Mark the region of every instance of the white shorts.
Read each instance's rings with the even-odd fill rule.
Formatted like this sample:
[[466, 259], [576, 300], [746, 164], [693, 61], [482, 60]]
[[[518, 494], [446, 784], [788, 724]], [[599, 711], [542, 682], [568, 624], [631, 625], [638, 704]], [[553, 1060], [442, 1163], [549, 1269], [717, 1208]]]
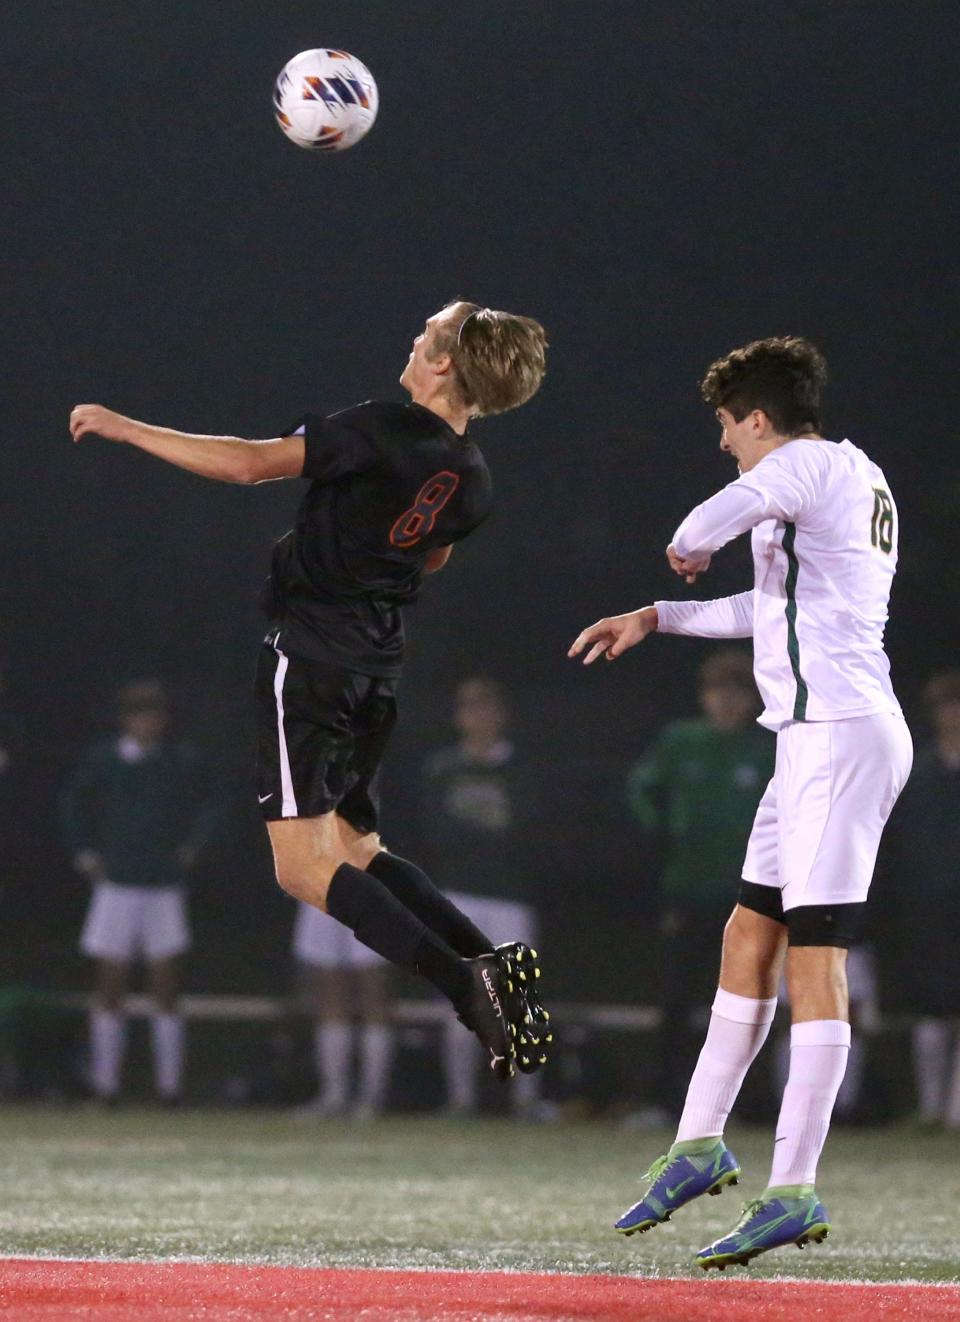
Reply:
[[356, 939], [351, 930], [313, 906], [300, 902], [297, 906], [292, 948], [295, 958], [302, 963], [321, 968], [366, 968], [386, 963], [380, 956]]
[[747, 849], [742, 877], [749, 882], [780, 888], [784, 911], [801, 906], [863, 902], [867, 897], [883, 828], [911, 770], [913, 752], [911, 737], [903, 717], [884, 713], [838, 721], [790, 723], [778, 732], [774, 775], [760, 801]]
[[529, 905], [521, 902], [490, 898], [448, 891], [447, 898], [462, 912], [496, 945], [511, 941], [520, 941], [530, 946], [535, 946], [538, 936], [536, 911]]
[[90, 905], [81, 935], [80, 950], [88, 956], [120, 963], [130, 962], [139, 956], [148, 961], [161, 960], [181, 954], [191, 946], [184, 893], [180, 887], [142, 887], [117, 885], [107, 880], [95, 884]]

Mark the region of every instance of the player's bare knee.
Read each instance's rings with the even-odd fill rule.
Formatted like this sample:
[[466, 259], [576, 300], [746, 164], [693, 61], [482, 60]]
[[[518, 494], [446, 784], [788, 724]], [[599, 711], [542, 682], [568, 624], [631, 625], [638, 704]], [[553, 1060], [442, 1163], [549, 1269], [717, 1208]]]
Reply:
[[326, 896], [333, 873], [336, 869], [337, 863], [329, 863], [325, 860], [311, 860], [309, 866], [299, 866], [296, 861], [282, 861], [277, 859], [275, 872], [277, 883], [284, 892], [300, 902], [310, 904], [317, 908], [326, 909]]
[[794, 1020], [828, 1018], [846, 1018], [848, 1013], [848, 993], [846, 971], [847, 950], [840, 946], [791, 946], [788, 952], [786, 976], [787, 987]]
[[377, 854], [382, 851], [383, 845], [377, 832], [357, 828], [337, 813], [335, 818], [336, 824], [338, 845], [342, 853], [343, 860], [358, 868], [365, 869]]
[[720, 985], [724, 990], [744, 996], [763, 999], [775, 996], [781, 968], [787, 933], [782, 924], [738, 904], [725, 926], [721, 964]]
[[329, 850], [314, 840], [299, 839], [288, 846], [275, 847], [274, 851], [276, 880], [280, 888], [296, 900], [324, 909], [328, 889], [333, 876], [343, 859], [341, 852], [337, 849]]
[[763, 916], [738, 904], [725, 925], [723, 943], [724, 953], [734, 957], [748, 958], [767, 963], [777, 952], [782, 928]]
[[273, 851], [276, 880], [280, 888], [295, 899], [322, 908], [332, 876], [345, 857], [336, 830], [333, 813], [322, 817], [294, 819], [268, 823], [268, 827]]
[[735, 907], [724, 927], [723, 936], [723, 947], [724, 953], [735, 954], [744, 937], [743, 925], [738, 919], [739, 909]]

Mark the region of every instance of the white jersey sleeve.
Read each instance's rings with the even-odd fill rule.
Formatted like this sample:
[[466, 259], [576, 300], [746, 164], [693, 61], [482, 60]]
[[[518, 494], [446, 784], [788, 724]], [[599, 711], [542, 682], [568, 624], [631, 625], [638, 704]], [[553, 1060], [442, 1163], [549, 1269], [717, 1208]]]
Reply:
[[[848, 440], [837, 443], [815, 438], [796, 438], [766, 455], [752, 470], [692, 511], [674, 535], [674, 544], [681, 557], [707, 556], [750, 528], [754, 571], [754, 592], [712, 603], [656, 603], [663, 631], [693, 633], [709, 637], [753, 636], [754, 675], [765, 704], [761, 723], [775, 730], [793, 721], [831, 721], [900, 710], [890, 680], [883, 642], [890, 590], [897, 563], [898, 520], [895, 502], [882, 470]], [[746, 628], [746, 603], [752, 602], [752, 631]]]
[[695, 508], [676, 530], [672, 542], [681, 558], [713, 553], [733, 539], [767, 519], [794, 522], [810, 511], [819, 499], [826, 469], [821, 452], [811, 446], [801, 454], [799, 464], [793, 455], [790, 462], [785, 462], [781, 451], [773, 451], [759, 465]]
[[732, 596], [706, 601], [656, 601], [655, 606], [658, 613], [658, 632], [706, 638], [747, 638], [753, 636], [753, 590]]

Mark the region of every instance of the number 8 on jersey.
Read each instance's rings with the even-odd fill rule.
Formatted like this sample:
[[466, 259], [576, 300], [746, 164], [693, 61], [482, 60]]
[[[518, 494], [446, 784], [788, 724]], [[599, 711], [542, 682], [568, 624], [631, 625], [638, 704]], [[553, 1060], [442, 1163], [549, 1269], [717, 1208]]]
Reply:
[[433, 530], [437, 517], [457, 489], [460, 481], [458, 474], [444, 470], [429, 479], [419, 491], [413, 505], [396, 520], [390, 532], [390, 545], [407, 549], [416, 545]]

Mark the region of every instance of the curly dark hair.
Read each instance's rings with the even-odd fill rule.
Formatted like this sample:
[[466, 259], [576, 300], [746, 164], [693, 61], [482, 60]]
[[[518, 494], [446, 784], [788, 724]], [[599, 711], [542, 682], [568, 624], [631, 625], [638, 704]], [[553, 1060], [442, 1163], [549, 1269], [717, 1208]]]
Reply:
[[711, 365], [701, 383], [702, 397], [716, 410], [725, 407], [739, 423], [751, 410], [759, 409], [766, 413], [777, 432], [784, 436], [795, 436], [810, 430], [818, 431], [821, 425], [820, 394], [827, 377], [826, 363], [819, 349], [804, 337], [788, 336], [758, 340], [731, 352]]

